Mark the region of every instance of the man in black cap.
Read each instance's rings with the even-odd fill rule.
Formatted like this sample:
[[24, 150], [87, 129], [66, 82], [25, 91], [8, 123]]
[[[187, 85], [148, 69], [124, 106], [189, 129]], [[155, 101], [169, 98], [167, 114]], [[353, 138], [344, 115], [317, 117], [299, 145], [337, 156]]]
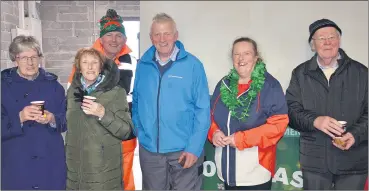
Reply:
[[299, 65], [293, 70], [291, 80], [286, 93], [286, 98], [289, 109], [290, 127], [300, 132], [300, 161], [303, 177], [303, 186], [304, 190], [342, 189], [347, 190], [363, 190], [368, 170], [368, 68], [360, 63], [350, 58], [340, 47], [340, 43], [342, 32], [336, 23], [327, 19], [320, 19], [310, 25], [309, 30], [310, 34], [309, 41], [311, 48], [316, 54], [309, 60]]

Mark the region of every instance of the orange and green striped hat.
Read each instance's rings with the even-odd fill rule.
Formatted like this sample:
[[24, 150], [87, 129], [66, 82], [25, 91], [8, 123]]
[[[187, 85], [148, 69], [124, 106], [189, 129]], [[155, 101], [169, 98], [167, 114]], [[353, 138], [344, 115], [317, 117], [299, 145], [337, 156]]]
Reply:
[[100, 37], [104, 36], [106, 33], [114, 31], [118, 31], [122, 33], [122, 34], [126, 36], [125, 30], [122, 17], [118, 15], [116, 11], [113, 9], [108, 9], [105, 16], [102, 17], [99, 22], [100, 24]]

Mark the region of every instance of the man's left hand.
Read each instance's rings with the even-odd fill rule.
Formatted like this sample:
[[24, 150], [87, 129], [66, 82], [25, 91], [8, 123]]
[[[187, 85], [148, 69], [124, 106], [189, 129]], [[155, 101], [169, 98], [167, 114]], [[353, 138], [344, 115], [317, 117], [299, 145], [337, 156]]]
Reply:
[[181, 163], [183, 161], [185, 161], [183, 167], [184, 168], [189, 168], [191, 167], [197, 162], [198, 158], [198, 157], [191, 153], [187, 152], [183, 152], [179, 158], [178, 162]]
[[342, 146], [337, 144], [333, 141], [332, 140], [333, 144], [334, 145], [338, 148], [342, 150], [346, 150], [350, 149], [353, 144], [355, 143], [355, 139], [351, 133], [349, 132], [345, 133], [342, 137], [342, 138], [339, 139], [344, 142], [346, 143]]

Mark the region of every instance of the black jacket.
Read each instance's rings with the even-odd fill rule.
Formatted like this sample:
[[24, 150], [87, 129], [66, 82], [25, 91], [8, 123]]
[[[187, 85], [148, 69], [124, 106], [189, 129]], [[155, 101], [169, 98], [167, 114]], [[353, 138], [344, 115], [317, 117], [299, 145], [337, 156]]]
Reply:
[[[344, 174], [367, 173], [368, 165], [368, 68], [360, 63], [348, 57], [344, 51], [340, 48], [339, 52], [342, 58], [338, 60], [339, 66], [330, 78], [329, 84], [322, 70], [318, 67], [316, 55], [306, 62], [301, 64], [293, 70], [291, 80], [286, 93], [286, 98], [289, 110], [290, 127], [300, 132], [300, 160], [301, 168], [305, 170], [323, 173], [329, 171], [335, 174]], [[348, 151], [342, 151], [334, 146], [330, 137], [313, 126], [313, 122], [319, 116], [329, 116], [339, 120], [347, 121], [347, 132], [351, 132], [355, 139], [355, 143]]]
[[[130, 87], [132, 82], [133, 72], [132, 70], [127, 70], [121, 69], [120, 72], [120, 79], [118, 84], [123, 88], [124, 88], [128, 95], [131, 90]], [[132, 59], [130, 55], [128, 54], [126, 54], [119, 57], [119, 61], [125, 63], [132, 64]], [[130, 109], [131, 111], [131, 108]]]
[[[134, 71], [127, 69], [119, 69], [120, 77], [118, 84], [120, 86], [125, 89], [128, 97], [129, 95], [132, 90], [130, 89], [131, 85], [132, 82], [133, 84], [133, 79], [132, 79], [134, 74], [133, 73]], [[127, 63], [133, 65], [133, 62], [137, 62], [136, 63], [138, 62], [131, 59], [135, 59], [128, 54], [126, 54], [119, 57], [119, 61], [122, 63]], [[128, 102], [129, 108], [129, 110], [132, 118], [132, 102]], [[135, 138], [137, 137], [133, 134], [131, 134], [131, 136], [126, 140], [130, 140]]]

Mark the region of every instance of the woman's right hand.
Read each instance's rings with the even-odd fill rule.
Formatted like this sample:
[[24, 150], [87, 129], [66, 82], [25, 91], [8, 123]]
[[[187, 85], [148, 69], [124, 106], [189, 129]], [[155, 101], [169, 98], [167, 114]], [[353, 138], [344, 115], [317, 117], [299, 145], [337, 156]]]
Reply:
[[226, 137], [222, 131], [218, 130], [213, 134], [213, 136], [212, 141], [215, 146], [220, 147], [225, 147], [227, 145], [226, 141], [222, 140], [225, 138], [226, 138]]
[[22, 111], [19, 112], [20, 122], [22, 123], [29, 120], [35, 120], [40, 116], [42, 115], [42, 111], [40, 111], [40, 110], [37, 106], [31, 105], [24, 107]]

